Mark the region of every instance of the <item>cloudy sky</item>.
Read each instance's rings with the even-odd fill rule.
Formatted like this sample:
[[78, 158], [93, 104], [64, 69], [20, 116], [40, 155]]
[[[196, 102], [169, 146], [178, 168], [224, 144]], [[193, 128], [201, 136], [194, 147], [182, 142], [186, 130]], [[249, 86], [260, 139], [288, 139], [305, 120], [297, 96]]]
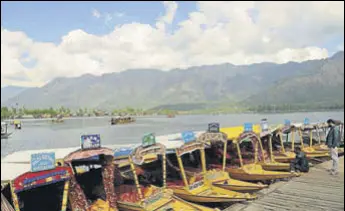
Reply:
[[118, 72], [132, 68], [158, 68], [164, 70], [198, 65], [228, 63], [239, 64], [248, 64], [262, 62], [273, 62], [280, 63], [325, 58], [344, 48], [344, 2], [174, 2], [169, 2], [5, 2], [1, 2], [1, 85], [40, 86], [57, 77], [63, 76], [72, 77], [88, 73], [98, 75], [111, 72]]

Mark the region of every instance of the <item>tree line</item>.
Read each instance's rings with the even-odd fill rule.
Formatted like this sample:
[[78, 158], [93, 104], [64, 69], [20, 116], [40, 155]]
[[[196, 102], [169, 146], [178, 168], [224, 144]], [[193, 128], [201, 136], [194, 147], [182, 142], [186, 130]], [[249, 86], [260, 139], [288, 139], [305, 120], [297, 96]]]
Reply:
[[73, 116], [83, 117], [84, 116], [100, 116], [117, 115], [121, 116], [126, 115], [151, 115], [155, 114], [162, 115], [176, 114], [178, 112], [173, 110], [165, 109], [157, 111], [153, 110], [145, 110], [140, 108], [138, 109], [128, 107], [120, 109], [114, 109], [110, 112], [102, 110], [97, 109], [81, 108], [74, 110], [69, 109], [62, 106], [62, 107], [53, 109], [52, 107], [44, 109], [27, 109], [24, 107], [20, 108], [12, 107], [11, 108], [5, 107], [1, 107], [1, 120], [7, 119], [20, 118], [27, 116], [35, 118], [54, 118], [60, 116], [66, 117]]

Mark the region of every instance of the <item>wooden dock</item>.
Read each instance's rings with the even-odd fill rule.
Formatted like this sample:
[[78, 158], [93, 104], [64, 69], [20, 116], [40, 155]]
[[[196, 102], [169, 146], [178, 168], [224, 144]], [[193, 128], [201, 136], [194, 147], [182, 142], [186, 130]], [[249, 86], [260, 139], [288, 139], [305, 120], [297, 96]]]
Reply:
[[251, 211], [276, 210], [280, 211], [284, 210], [299, 211], [339, 211], [344, 210], [344, 157], [341, 157], [339, 165], [340, 173], [336, 176], [332, 176], [325, 170], [331, 167], [331, 160], [311, 168], [310, 172], [298, 178], [295, 178], [287, 182], [279, 182], [273, 185], [269, 188], [258, 193], [260, 198], [252, 202], [238, 203], [224, 210], [225, 211]]

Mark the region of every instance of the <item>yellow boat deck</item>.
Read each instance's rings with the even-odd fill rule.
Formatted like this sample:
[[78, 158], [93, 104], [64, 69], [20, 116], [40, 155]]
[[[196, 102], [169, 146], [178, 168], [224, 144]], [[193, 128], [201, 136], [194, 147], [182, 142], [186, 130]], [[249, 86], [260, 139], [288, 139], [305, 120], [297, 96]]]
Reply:
[[313, 211], [330, 210], [335, 211], [344, 210], [344, 157], [340, 158], [339, 168], [340, 172], [338, 176], [330, 176], [326, 169], [330, 168], [331, 164], [331, 160], [311, 168], [310, 172], [298, 178], [294, 178], [288, 182], [279, 182], [273, 185], [268, 189], [260, 191], [257, 195], [262, 194], [262, 196], [257, 200], [251, 202], [239, 203], [235, 204], [224, 210], [225, 211], [253, 211], [280, 210], [303, 211]]

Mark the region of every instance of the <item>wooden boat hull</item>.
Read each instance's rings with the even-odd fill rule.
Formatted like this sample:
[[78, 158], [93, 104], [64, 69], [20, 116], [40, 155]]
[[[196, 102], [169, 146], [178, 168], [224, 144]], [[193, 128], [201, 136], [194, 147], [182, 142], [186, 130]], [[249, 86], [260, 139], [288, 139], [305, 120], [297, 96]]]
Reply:
[[306, 153], [307, 157], [308, 159], [308, 157], [313, 158], [324, 157], [328, 157], [330, 156], [329, 151], [320, 150], [322, 151], [315, 150], [313, 147], [305, 147], [301, 149], [303, 150], [302, 151]]
[[[328, 149], [327, 145], [323, 144], [319, 144], [317, 145], [313, 145], [312, 147], [315, 151], [320, 152], [328, 153], [329, 151], [329, 147]], [[344, 148], [340, 147], [339, 149], [338, 147], [338, 153], [339, 155], [343, 155], [344, 153]]]
[[236, 202], [240, 202], [248, 200], [253, 200], [257, 198], [257, 196], [248, 194], [249, 193], [240, 193], [228, 190], [223, 189], [218, 187], [214, 187], [202, 186], [197, 189], [191, 191], [187, 190], [183, 187], [171, 188], [173, 190], [175, 195], [185, 200], [198, 203], [221, 203]]
[[275, 160], [278, 162], [283, 163], [288, 163], [292, 162], [295, 158], [293, 155], [293, 157], [289, 156], [285, 156], [281, 155], [283, 156], [275, 156]]
[[226, 184], [223, 183], [225, 182], [214, 182], [213, 184], [214, 186], [228, 190], [245, 193], [255, 192], [263, 189], [268, 187], [267, 185], [261, 184], [251, 183], [233, 179], [230, 179], [226, 181], [225, 180]]
[[255, 164], [248, 164], [238, 168], [227, 168], [226, 171], [229, 172], [230, 176], [235, 179], [247, 181], [267, 181], [279, 179], [286, 179], [298, 176], [300, 176], [300, 174], [287, 172], [267, 171], [263, 169], [261, 165]]
[[226, 172], [215, 170], [210, 170], [212, 171], [208, 171], [205, 177], [208, 182], [212, 185], [216, 187], [222, 188], [228, 190], [240, 192], [254, 192], [268, 187], [269, 186], [263, 184], [259, 184], [241, 181], [230, 178], [229, 174]]
[[167, 203], [159, 205], [155, 209], [143, 208], [145, 207], [138, 205], [140, 204], [133, 204], [121, 202], [119, 200], [118, 205], [120, 210], [127, 211], [146, 211], [165, 210], [171, 208], [174, 210], [196, 211], [214, 211], [219, 210], [195, 204], [185, 201], [175, 196], [173, 196], [173, 200]]
[[289, 171], [290, 169], [290, 164], [288, 163], [272, 162], [268, 163], [260, 163], [260, 164], [264, 170], [269, 171]]
[[120, 210], [133, 211], [158, 211], [168, 210], [169, 208], [175, 210], [181, 210], [192, 211], [196, 210], [203, 211], [213, 211], [218, 210], [194, 204], [190, 202], [185, 201], [182, 199], [176, 196], [172, 195], [173, 191], [171, 190], [166, 190], [165, 192], [170, 194], [167, 194], [160, 198], [155, 199], [152, 203], [148, 201], [144, 202], [144, 201], [133, 202], [123, 201], [118, 201], [118, 206]]

